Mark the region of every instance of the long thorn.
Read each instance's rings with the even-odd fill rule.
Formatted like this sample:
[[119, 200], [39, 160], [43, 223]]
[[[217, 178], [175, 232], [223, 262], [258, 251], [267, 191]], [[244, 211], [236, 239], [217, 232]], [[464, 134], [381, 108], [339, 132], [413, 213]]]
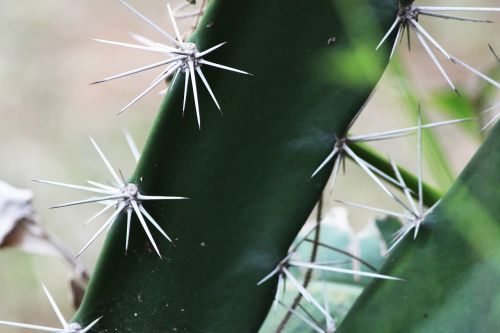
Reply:
[[251, 75], [253, 75], [249, 73], [235, 68], [211, 62], [204, 59], [200, 59], [202, 60], [199, 60], [199, 63], [210, 66], [215, 67], [226, 70], [231, 71], [242, 74]]
[[[350, 136], [348, 138], [349, 141], [364, 141], [362, 142], [390, 139], [402, 136], [410, 135], [418, 131], [418, 126], [388, 131], [372, 133], [364, 135]], [[426, 124], [421, 126], [422, 129], [427, 129], [449, 125], [451, 125], [473, 120], [475, 118], [465, 118], [463, 119], [457, 119], [445, 121]]]
[[343, 157], [340, 154], [335, 160], [332, 175], [332, 177], [330, 191], [332, 192], [334, 188], [336, 180], [338, 175], [341, 162], [341, 161]]
[[106, 189], [102, 189], [83, 186], [70, 184], [66, 183], [51, 181], [36, 179], [32, 180], [35, 182], [51, 185], [68, 188], [81, 190], [95, 193], [104, 194], [111, 194], [119, 192], [118, 190], [113, 188], [113, 191]]
[[196, 67], [196, 70], [205, 86], [213, 100], [219, 110], [221, 110], [220, 106], [211, 88], [202, 71], [199, 67]]
[[126, 232], [126, 236], [125, 253], [129, 252], [128, 251], [129, 239], [130, 234], [130, 230], [132, 213], [132, 209], [131, 207], [127, 207], [127, 219]]
[[76, 201], [62, 204], [50, 207], [51, 209], [60, 208], [78, 205], [90, 203], [121, 199], [125, 197], [125, 195], [121, 194], [120, 195], [116, 195], [100, 197], [93, 198]]
[[159, 67], [182, 60], [186, 58], [185, 56], [178, 56], [165, 60], [149, 65], [148, 65], [134, 69], [105, 78], [94, 82], [90, 84], [97, 84], [117, 79], [125, 77], [139, 73], [145, 71]]
[[140, 157], [140, 153], [138, 148], [133, 138], [130, 133], [126, 130], [124, 130], [124, 134], [126, 138], [126, 140], [128, 144], [133, 156], [137, 163], [139, 161]]
[[83, 223], [84, 225], [88, 224], [104, 213], [112, 207], [115, 206], [115, 203], [113, 203], [108, 205], [93, 216]]
[[97, 182], [90, 180], [85, 181], [89, 184], [97, 187], [108, 191], [111, 194], [115, 193], [119, 193], [122, 191], [114, 187], [110, 186]]
[[339, 151], [339, 149], [336, 144], [333, 150], [320, 165], [313, 173], [311, 176], [312, 179], [317, 173], [323, 169], [323, 167], [331, 161]]
[[482, 131], [486, 130], [486, 129], [500, 119], [500, 113], [499, 113], [493, 117], [481, 130]]
[[137, 196], [139, 200], [183, 200], [188, 199], [190, 198], [175, 196], [148, 196], [140, 194], [137, 195], [139, 196]]
[[188, 86], [190, 79], [190, 77], [189, 70], [185, 69], [184, 70], [185, 77], [184, 90], [183, 107], [182, 116], [184, 116], [185, 109], [186, 105], [187, 95], [188, 90]]
[[101, 43], [124, 47], [129, 48], [142, 50], [154, 52], [164, 53], [176, 50], [176, 49], [166, 46], [160, 47], [161, 44], [157, 43], [156, 42], [154, 46], [133, 44], [122, 42], [108, 40], [100, 39], [92, 39], [95, 41]]
[[197, 89], [195, 72], [193, 63], [191, 60], [187, 62], [189, 68], [191, 83], [195, 105], [197, 121], [199, 129], [201, 129], [201, 123], [199, 105]]
[[399, 188], [402, 188], [403, 186], [400, 182], [382, 171], [371, 164], [366, 164], [367, 167], [377, 175], [396, 186]]
[[58, 318], [59, 321], [63, 327], [67, 327], [69, 325], [68, 324], [61, 312], [59, 308], [54, 300], [52, 296], [44, 284], [42, 284], [42, 287], [45, 293], [54, 312]]
[[324, 316], [330, 320], [334, 320], [331, 316], [319, 303], [295, 278], [286, 268], [283, 268], [283, 271], [292, 284], [296, 287], [306, 300], [307, 300], [317, 308]]
[[126, 2], [123, 0], [119, 0], [120, 2], [136, 15], [164, 36], [177, 46], [179, 43], [174, 37], [162, 29], [152, 21], [141, 13]]
[[178, 77], [180, 72], [181, 72], [181, 68], [179, 66], [176, 71], [174, 75], [173, 74], [173, 78], [172, 80], [168, 86], [165, 90], [165, 93], [171, 89], [174, 85]]
[[81, 329], [81, 333], [85, 333], [87, 332], [94, 326], [103, 318], [101, 317], [98, 318], [92, 322], [82, 330]]
[[413, 213], [414, 214], [418, 216], [419, 212], [417, 208], [411, 195], [410, 191], [406, 185], [404, 179], [401, 174], [399, 169], [395, 163], [391, 158], [390, 162], [396, 176], [399, 182], [403, 185], [404, 185], [403, 190], [408, 202], [410, 203]]
[[201, 58], [206, 55], [221, 47], [227, 43], [225, 42], [218, 44], [208, 49], [201, 52], [197, 52], [195, 55], [195, 58]]
[[66, 331], [65, 329], [55, 328], [37, 325], [34, 325], [21, 323], [6, 321], [0, 321], [0, 325], [8, 326], [12, 327], [23, 328], [33, 330], [43, 331], [47, 332], [56, 333], [65, 333]]
[[481, 12], [500, 12], [500, 8], [490, 7], [450, 7], [430, 6], [420, 6], [416, 7], [420, 10], [427, 11], [462, 11]]
[[407, 219], [408, 217], [403, 214], [383, 209], [355, 203], [347, 201], [339, 200], [335, 200], [336, 202], [354, 207], [368, 210], [392, 216], [398, 218], [403, 219]]
[[101, 227], [94, 235], [85, 245], [76, 256], [78, 258], [102, 233], [107, 227], [112, 225], [115, 221], [118, 215], [122, 212], [125, 207], [124, 205], [121, 205], [110, 217]]
[[419, 105], [418, 114], [418, 130], [417, 139], [418, 141], [417, 145], [418, 155], [418, 190], [419, 212], [419, 216], [423, 216], [423, 174], [422, 165], [423, 161], [422, 157], [422, 127], [421, 110]]
[[461, 60], [455, 57], [452, 57], [452, 61], [460, 65], [478, 76], [484, 80], [488, 82], [497, 88], [500, 89], [500, 82], [497, 81], [491, 78], [479, 71], [469, 65]]
[[489, 20], [473, 19], [464, 17], [441, 14], [438, 14], [430, 12], [423, 11], [419, 11], [419, 15], [434, 17], [447, 19], [461, 21], [477, 23], [494, 23], [494, 21]]
[[257, 283], [257, 285], [260, 285], [268, 281], [269, 280], [280, 271], [281, 267], [279, 266], [278, 266], [274, 269]]
[[404, 30], [404, 28], [401, 24], [398, 29], [398, 31], [395, 39], [392, 48], [389, 59], [392, 59], [397, 48], [398, 43], [401, 42], [402, 37], [402, 33]]
[[388, 187], [384, 185], [380, 179], [374, 174], [372, 170], [368, 167], [369, 163], [363, 160], [352, 151], [348, 146], [349, 145], [345, 145], [344, 149], [349, 156], [359, 165], [386, 194], [396, 202], [404, 208], [409, 211], [411, 211], [401, 200], [390, 191]]
[[183, 41], [177, 25], [171, 8], [169, 3], [167, 3], [167, 7], [169, 15], [177, 37], [177, 39], [179, 43], [183, 43]]
[[147, 89], [140, 94], [124, 107], [120, 110], [118, 114], [120, 114], [126, 110], [138, 101], [152, 90], [157, 86], [164, 80], [173, 74], [177, 69], [181, 67], [181, 63], [169, 68], [169, 70], [164, 75], [157, 79], [157, 81], [153, 82]]
[[142, 205], [139, 205], [140, 210], [144, 215], [153, 225], [168, 241], [172, 243], [173, 241], [154, 219], [147, 211]]
[[425, 40], [418, 31], [414, 31], [421, 44], [433, 62], [452, 89], [457, 93], [458, 93], [458, 91], [456, 87], [438, 60]]
[[410, 19], [411, 26], [415, 32], [419, 32], [420, 33], [431, 42], [431, 44], [435, 46], [443, 55], [451, 61], [453, 62], [451, 55], [427, 32], [415, 19]]
[[155, 42], [141, 35], [134, 33], [129, 33], [130, 37], [136, 41], [146, 46], [148, 46], [156, 49], [160, 49], [165, 48], [167, 52], [171, 52], [179, 49], [165, 45], [161, 43]]
[[398, 26], [401, 20], [400, 16], [397, 16], [396, 20], [394, 22], [390, 28], [384, 36], [378, 45], [377, 44], [376, 50], [378, 50], [383, 44], [391, 34]]
[[[161, 78], [172, 68], [179, 64], [170, 64], [167, 68], [163, 70], [150, 82], [149, 86], [154, 85], [157, 80]], [[177, 67], [179, 67], [178, 65]]]
[[102, 151], [93, 138], [89, 136], [89, 138], [92, 144], [96, 150], [111, 174], [118, 185], [121, 187], [125, 186], [125, 184], [118, 175]]
[[131, 203], [134, 210], [146, 234], [149, 240], [154, 248], [161, 260], [162, 258], [160, 252], [154, 240], [146, 223], [142, 214], [136, 201], [132, 200]]
[[278, 282], [274, 300], [273, 303], [273, 310], [276, 311], [277, 306], [283, 296], [284, 292], [284, 283], [283, 276], [280, 274], [278, 277]]
[[394, 239], [393, 243], [389, 249], [387, 250], [386, 254], [392, 252], [393, 249], [397, 247], [397, 246], [411, 230], [414, 227], [411, 225], [406, 225], [401, 229], [401, 233]]
[[260, 285], [264, 283], [270, 279], [279, 272], [281, 271], [281, 269], [282, 265], [288, 261], [295, 253], [295, 250], [291, 250], [284, 259], [282, 259], [276, 267], [268, 274], [257, 283], [257, 285]]
[[319, 270], [328, 271], [345, 274], [365, 276], [366, 277], [376, 278], [390, 280], [394, 280], [401, 281], [402, 279], [390, 276], [375, 273], [353, 270], [327, 266], [312, 263], [298, 262], [294, 261], [290, 261], [290, 265], [294, 266]]

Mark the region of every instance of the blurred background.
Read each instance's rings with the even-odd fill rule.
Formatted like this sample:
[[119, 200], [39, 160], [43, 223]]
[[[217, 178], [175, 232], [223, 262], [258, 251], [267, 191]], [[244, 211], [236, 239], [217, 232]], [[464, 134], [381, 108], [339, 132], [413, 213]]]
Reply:
[[[128, 41], [128, 32], [136, 32], [152, 38], [159, 38], [156, 32], [135, 17], [117, 1], [0, 0], [0, 179], [16, 187], [33, 190], [37, 218], [75, 254], [96, 231], [101, 221], [85, 226], [81, 224], [96, 212], [95, 205], [53, 210], [48, 209], [51, 205], [82, 198], [81, 193], [34, 183], [31, 179], [38, 178], [82, 184], [88, 179], [106, 182], [110, 177], [87, 138], [93, 136], [115, 167], [130, 175], [135, 164], [123, 134], [123, 129], [127, 129], [141, 148], [152, 124], [162, 97], [154, 92], [118, 117], [117, 112], [148, 85], [156, 74], [151, 72], [99, 85], [88, 85], [95, 80], [160, 60], [156, 55], [96, 43], [92, 38]], [[446, 190], [476, 150], [485, 134], [477, 131], [489, 116], [479, 112], [500, 101], [495, 90], [461, 67], [441, 61], [461, 92], [461, 99], [454, 94], [420, 45], [414, 40], [411, 52], [402, 44], [369, 103], [351, 132], [357, 134], [371, 133], [416, 125], [417, 103], [421, 104], [426, 122], [474, 116], [484, 118], [477, 122], [437, 129], [425, 136], [425, 149], [424, 179], [439, 189]], [[40, 281], [46, 284], [68, 319], [73, 315], [67, 280], [72, 269], [60, 258], [27, 254], [14, 249], [0, 249], [0, 319], [50, 325], [58, 325], [40, 286]], [[498, 65], [487, 44], [500, 51], [499, 23], [484, 24], [444, 20], [422, 17], [420, 21], [451, 53], [498, 80], [500, 76]], [[374, 206], [395, 207], [357, 166], [347, 168], [348, 173], [337, 180], [335, 192], [326, 194], [324, 212], [328, 215], [337, 205], [332, 198], [355, 201]], [[416, 137], [410, 137], [372, 145], [414, 173], [417, 169]], [[130, 1], [135, 7], [166, 29], [171, 30], [164, 0]], [[444, 0], [440, 1], [416, 1], [420, 5], [477, 6], [499, 6], [498, 1]], [[374, 214], [350, 208], [346, 210], [348, 222], [358, 231], [375, 218]], [[99, 239], [79, 259], [92, 272], [103, 239]], [[192, 18], [179, 21], [185, 32], [195, 22]], [[470, 15], [493, 20], [498, 17], [487, 14]], [[1, 327], [1, 332], [23, 332]], [[174, 7], [186, 0], [171, 1]]]

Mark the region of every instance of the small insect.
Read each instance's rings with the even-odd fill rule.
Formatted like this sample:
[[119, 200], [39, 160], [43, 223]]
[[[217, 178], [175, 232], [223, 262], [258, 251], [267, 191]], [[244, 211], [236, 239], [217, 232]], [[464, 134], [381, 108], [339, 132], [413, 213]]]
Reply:
[[0, 325], [27, 329], [32, 330], [49, 332], [58, 333], [86, 333], [98, 323], [102, 318], [101, 316], [95, 320], [85, 327], [78, 323], [68, 323], [63, 316], [60, 310], [47, 288], [42, 284], [43, 289], [50, 303], [53, 310], [62, 326], [62, 328], [56, 328], [38, 325], [35, 325], [22, 323], [6, 321], [0, 321]]

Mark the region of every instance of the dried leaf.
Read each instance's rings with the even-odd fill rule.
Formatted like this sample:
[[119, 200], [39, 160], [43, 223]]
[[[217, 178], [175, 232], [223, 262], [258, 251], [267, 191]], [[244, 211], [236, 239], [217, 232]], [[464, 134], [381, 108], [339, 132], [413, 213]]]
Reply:
[[0, 181], [0, 248], [4, 246], [8, 239], [18, 225], [20, 221], [30, 217], [33, 212], [31, 202], [33, 198], [33, 193], [29, 190], [17, 189], [2, 181]]
[[89, 280], [89, 276], [85, 266], [75, 260], [73, 254], [63, 243], [46, 231], [42, 225], [38, 224], [34, 214], [34, 209], [32, 205], [33, 195], [32, 191], [16, 188], [0, 180], [0, 250], [6, 248], [15, 248], [22, 251], [34, 254], [55, 256], [64, 259], [72, 267], [72, 271], [70, 279], [70, 284], [72, 303], [76, 310], [80, 306], [85, 290]]
[[0, 249], [8, 247], [16, 248], [23, 251], [36, 254], [47, 255], [60, 256], [58, 249], [48, 240], [46, 232], [36, 222], [33, 217], [34, 211], [32, 204], [33, 194], [31, 190], [19, 189], [14, 187], [0, 180]]
[[87, 271], [85, 267], [81, 265], [75, 267], [74, 271], [71, 276], [70, 281], [71, 299], [74, 309], [78, 309], [80, 306], [88, 284], [90, 278]]

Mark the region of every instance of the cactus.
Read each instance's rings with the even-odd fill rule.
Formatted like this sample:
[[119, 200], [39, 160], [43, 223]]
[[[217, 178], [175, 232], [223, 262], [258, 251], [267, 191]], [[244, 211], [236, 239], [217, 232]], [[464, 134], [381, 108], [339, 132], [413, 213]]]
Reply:
[[[447, 52], [418, 21], [419, 14], [449, 19], [463, 19], [442, 14], [442, 7], [416, 7], [412, 1], [395, 0], [283, 1], [243, 1], [210, 0], [195, 32], [185, 42], [174, 22], [175, 36], [170, 36], [124, 1], [126, 7], [166, 36], [171, 47], [135, 35], [141, 46], [103, 40], [99, 42], [167, 54], [173, 58], [95, 82], [102, 83], [161, 66], [167, 66], [145, 91], [121, 109], [140, 108], [140, 99], [165, 80], [172, 79], [142, 154], [133, 149], [139, 164], [128, 181], [113, 168], [96, 141], [90, 139], [115, 181], [116, 187], [90, 181], [92, 187], [49, 181], [38, 182], [92, 192], [103, 195], [59, 206], [101, 202], [107, 205], [93, 219], [113, 207], [117, 208], [78, 255], [108, 229], [106, 240], [78, 311], [70, 324], [65, 321], [46, 288], [46, 293], [63, 326], [62, 332], [238, 332], [267, 332], [276, 325], [271, 318], [263, 325], [273, 305], [283, 305], [288, 317], [295, 315], [307, 323], [296, 331], [334, 332], [342, 318], [330, 315], [329, 307], [345, 305], [346, 311], [360, 292], [364, 290], [337, 331], [357, 332], [369, 322], [374, 332], [432, 331], [494, 331], [500, 314], [492, 310], [487, 318], [465, 314], [461, 299], [481, 292], [482, 300], [475, 303], [479, 310], [495, 302], [495, 242], [498, 238], [495, 225], [500, 181], [494, 172], [500, 163], [498, 153], [500, 125], [496, 126], [469, 166], [445, 196], [422, 180], [421, 167], [415, 176], [364, 144], [369, 141], [382, 140], [418, 133], [420, 145], [423, 129], [463, 122], [459, 120], [423, 124], [390, 132], [353, 136], [350, 129], [370, 97], [404, 33], [414, 33], [452, 90], [459, 92], [429, 46], [498, 89], [497, 81]], [[384, 193], [410, 211], [410, 217], [380, 209], [376, 210], [405, 220], [396, 242], [388, 245], [391, 253], [381, 271], [383, 243], [373, 235], [363, 239], [359, 257], [339, 249], [342, 238], [320, 236], [322, 193], [332, 173], [334, 183], [346, 158], [354, 161]], [[326, 284], [347, 287], [345, 304], [325, 297], [324, 302], [317, 302], [326, 293]], [[300, 292], [289, 308], [279, 296], [285, 279]], [[310, 234], [296, 236], [319, 201], [318, 218]], [[303, 298], [311, 303], [304, 312], [324, 317], [326, 328], [295, 310]], [[345, 255], [355, 266], [342, 268], [315, 262], [340, 260]], [[313, 270], [323, 271], [325, 286], [310, 277]], [[337, 254], [318, 255], [316, 250], [323, 245]], [[1, 322], [6, 325], [35, 329], [40, 326]], [[303, 286], [293, 277], [305, 270]], [[409, 203], [403, 202], [392, 188], [399, 190]], [[415, 242], [404, 236], [414, 230]], [[297, 260], [311, 255], [311, 263]], [[446, 311], [432, 311], [446, 303]], [[278, 332], [287, 324], [287, 318], [279, 324]], [[375, 209], [363, 205], [344, 202], [362, 208]], [[460, 277], [461, 272], [471, 274], [467, 279]], [[173, 11], [168, 7], [170, 17], [175, 23]], [[478, 245], [475, 238], [489, 241]], [[338, 236], [339, 228], [329, 230]]]
[[360, 332], [366, 330], [366, 322], [370, 322], [370, 332], [463, 332], [467, 331], [492, 332], [497, 331], [500, 312], [495, 306], [499, 293], [497, 282], [499, 278], [498, 263], [499, 208], [498, 201], [500, 194], [500, 179], [497, 170], [500, 159], [500, 126], [497, 125], [487, 140], [432, 214], [428, 216], [417, 242], [404, 242], [388, 259], [382, 273], [396, 275], [405, 279], [406, 283], [396, 285], [375, 280], [362, 294], [341, 326], [338, 332]]
[[[385, 62], [372, 62], [365, 70], [371, 75], [354, 86], [324, 77], [326, 69], [333, 78], [344, 75], [337, 56], [350, 52], [368, 52], [373, 58], [382, 59], [382, 54], [366, 47], [367, 40], [379, 38], [388, 25], [396, 6], [395, 0], [381, 3], [354, 2], [358, 13], [347, 25], [341, 15], [344, 6], [350, 6], [349, 2], [333, 4], [329, 1], [302, 4], [297, 8], [281, 2], [242, 2], [212, 1], [200, 25], [200, 29], [190, 38], [203, 50], [224, 41], [228, 43], [213, 58], [215, 62], [241, 68], [254, 75], [250, 77], [239, 77], [219, 71], [207, 71], [206, 76], [220, 100], [224, 117], [213, 111], [213, 103], [207, 95], [199, 95], [202, 130], [197, 130], [193, 103], [188, 102], [184, 120], [179, 117], [184, 91], [183, 79], [176, 81], [160, 112], [133, 178], [144, 192], [152, 194], [170, 193], [190, 197], [188, 201], [146, 206], [174, 240], [174, 246], [163, 240], [157, 243], [166, 259], [161, 261], [150, 255], [148, 242], [136, 227], [132, 227], [130, 248], [127, 256], [123, 256], [124, 232], [122, 220], [112, 229], [76, 320], [83, 323], [119, 303], [120, 308], [102, 318], [98, 328], [137, 331], [147, 329], [151, 331], [257, 331], [271, 306], [275, 287], [272, 283], [257, 286], [257, 282], [267, 275], [286, 254], [288, 247], [316, 202], [328, 177], [327, 172], [310, 179], [311, 173], [328, 153], [336, 134], [341, 135], [369, 96], [384, 68]], [[258, 11], [261, 22], [258, 26], [234, 13], [243, 13], [249, 17]], [[108, 276], [127, 274], [128, 278], [110, 283]], [[329, 46], [327, 41], [334, 34], [338, 42]], [[311, 22], [306, 29], [296, 22]], [[361, 33], [366, 28], [372, 34]], [[363, 65], [352, 62], [353, 67]], [[146, 309], [142, 302], [150, 303]]]

